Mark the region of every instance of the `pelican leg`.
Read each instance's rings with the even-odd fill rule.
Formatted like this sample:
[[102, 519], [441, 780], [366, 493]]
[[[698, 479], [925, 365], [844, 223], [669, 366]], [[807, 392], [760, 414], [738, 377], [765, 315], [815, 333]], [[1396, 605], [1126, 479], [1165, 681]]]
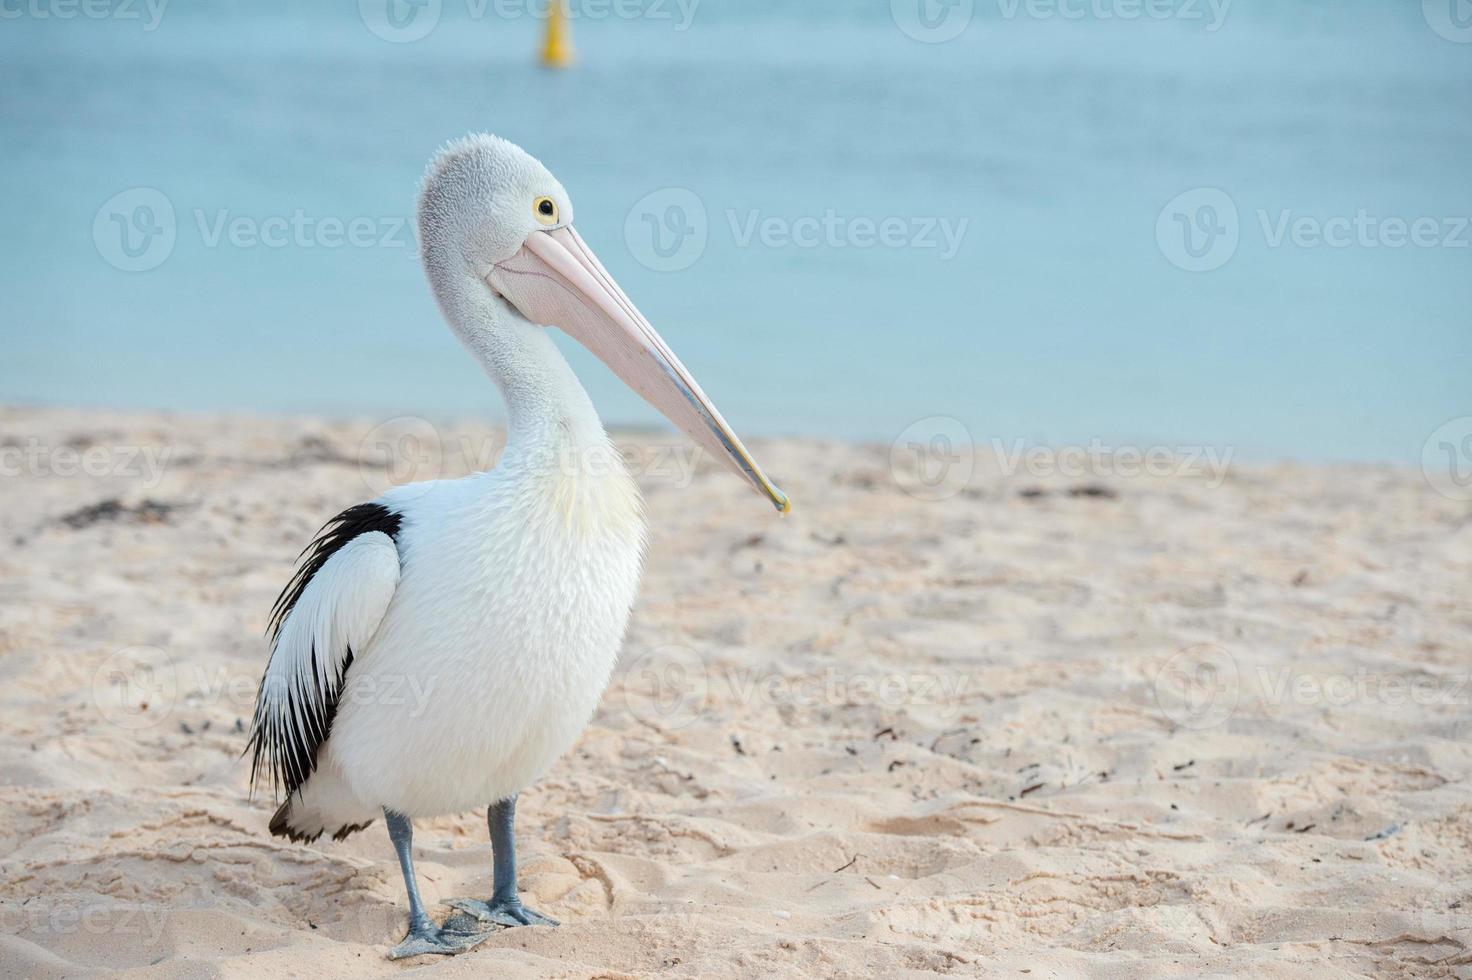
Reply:
[[472, 948], [490, 936], [490, 931], [470, 931], [443, 929], [435, 925], [427, 913], [418, 889], [412, 861], [412, 824], [409, 818], [385, 808], [384, 813], [390, 836], [398, 856], [406, 887], [410, 909], [409, 932], [405, 939], [388, 954], [390, 959], [399, 959], [426, 954], [453, 955]]
[[[514, 833], [516, 796], [490, 805], [487, 818], [493, 850], [493, 897], [488, 901], [473, 899], [451, 899], [447, 904], [466, 913], [476, 921], [492, 923], [506, 927], [529, 925], [558, 926], [558, 921], [524, 906], [519, 898]], [[454, 918], [458, 925], [461, 916]]]

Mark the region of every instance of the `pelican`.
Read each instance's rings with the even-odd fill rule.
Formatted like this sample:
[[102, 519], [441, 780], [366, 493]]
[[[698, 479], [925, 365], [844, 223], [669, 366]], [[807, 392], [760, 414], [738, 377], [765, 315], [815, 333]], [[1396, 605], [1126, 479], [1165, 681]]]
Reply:
[[[389, 957], [459, 953], [502, 927], [558, 924], [520, 901], [514, 838], [516, 797], [573, 744], [591, 716], [612, 672], [637, 590], [646, 534], [641, 498], [584, 390], [547, 329], [560, 328], [606, 363], [631, 388], [784, 513], [789, 505], [667, 345], [625, 295], [573, 227], [573, 204], [563, 187], [540, 162], [507, 140], [479, 133], [449, 143], [430, 161], [419, 192], [417, 218], [423, 268], [445, 321], [502, 392], [508, 413], [507, 444], [497, 466], [465, 478], [404, 485], [334, 516], [305, 550], [269, 617], [270, 655], [260, 687], [249, 740], [252, 792], [265, 774], [282, 802], [269, 823], [271, 834], [309, 843], [326, 834], [339, 841], [383, 816], [403, 874], [409, 909], [408, 934]], [[412, 819], [460, 813], [486, 805], [493, 864], [491, 897], [455, 899], [443, 925], [432, 920], [417, 887], [412, 854]], [[421, 697], [389, 696], [412, 678]]]

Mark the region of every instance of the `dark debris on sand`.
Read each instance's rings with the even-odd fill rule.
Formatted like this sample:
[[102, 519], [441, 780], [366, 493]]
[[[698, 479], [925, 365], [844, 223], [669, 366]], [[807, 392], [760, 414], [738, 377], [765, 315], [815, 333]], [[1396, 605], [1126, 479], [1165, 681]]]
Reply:
[[169, 523], [175, 514], [186, 509], [190, 505], [156, 500], [147, 498], [132, 506], [124, 504], [117, 498], [109, 498], [65, 514], [58, 519], [57, 523], [74, 530], [81, 530], [100, 523], [124, 523], [146, 525]]

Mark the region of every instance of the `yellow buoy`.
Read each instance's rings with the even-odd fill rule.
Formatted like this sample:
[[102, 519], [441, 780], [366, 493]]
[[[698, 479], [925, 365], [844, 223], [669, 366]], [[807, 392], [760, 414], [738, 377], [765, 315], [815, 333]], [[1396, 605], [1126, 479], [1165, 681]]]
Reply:
[[565, 0], [552, 0], [549, 6], [545, 40], [541, 56], [541, 63], [544, 67], [560, 69], [570, 67], [576, 60], [564, 7]]

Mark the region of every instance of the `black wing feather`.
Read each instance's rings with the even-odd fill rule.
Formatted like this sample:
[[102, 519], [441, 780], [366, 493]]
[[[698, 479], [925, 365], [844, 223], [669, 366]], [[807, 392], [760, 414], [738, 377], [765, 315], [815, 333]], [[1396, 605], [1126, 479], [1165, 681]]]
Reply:
[[[348, 648], [328, 690], [322, 691], [318, 658], [324, 654], [313, 645], [311, 655], [315, 694], [306, 705], [289, 696], [287, 706], [291, 724], [289, 731], [263, 724], [260, 713], [266, 675], [258, 688], [257, 717], [246, 751], [252, 753], [250, 785], [253, 793], [261, 770], [269, 770], [273, 789], [285, 788], [288, 801], [315, 770], [318, 751], [330, 735], [344, 681], [355, 654]], [[268, 629], [273, 651], [283, 625], [312, 579], [338, 551], [361, 534], [380, 531], [396, 541], [403, 517], [380, 504], [368, 503], [350, 507], [329, 520], [299, 556], [300, 566], [273, 604]]]
[[282, 590], [272, 608], [268, 630], [273, 642], [286, 618], [299, 600], [307, 585], [333, 555], [356, 536], [377, 530], [396, 540], [403, 517], [380, 504], [366, 503], [346, 509], [328, 521], [320, 530], [317, 537], [304, 548], [298, 559], [302, 563], [293, 577]]

